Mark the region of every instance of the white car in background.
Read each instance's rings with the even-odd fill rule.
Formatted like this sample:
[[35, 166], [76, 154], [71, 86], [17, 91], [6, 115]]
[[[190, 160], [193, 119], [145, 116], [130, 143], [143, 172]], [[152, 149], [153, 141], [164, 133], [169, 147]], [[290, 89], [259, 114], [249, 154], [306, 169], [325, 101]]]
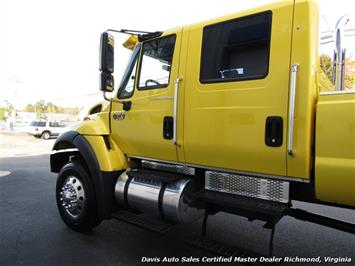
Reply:
[[60, 122], [55, 121], [35, 120], [30, 123], [28, 129], [28, 133], [36, 137], [40, 137], [44, 139], [48, 139], [52, 137], [53, 136], [57, 136], [63, 132], [65, 131], [65, 129], [66, 125]]

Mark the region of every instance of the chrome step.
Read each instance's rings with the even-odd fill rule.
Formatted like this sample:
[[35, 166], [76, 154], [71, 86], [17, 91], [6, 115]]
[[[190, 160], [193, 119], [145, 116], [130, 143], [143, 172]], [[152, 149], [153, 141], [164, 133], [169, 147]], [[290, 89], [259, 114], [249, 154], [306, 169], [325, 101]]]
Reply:
[[178, 174], [163, 172], [155, 170], [141, 169], [132, 169], [128, 171], [127, 170], [127, 175], [132, 178], [144, 179], [167, 183], [167, 184], [172, 183], [178, 180], [183, 178], [183, 176]]
[[168, 233], [171, 229], [173, 225], [171, 225], [154, 220], [149, 219], [138, 214], [133, 213], [128, 211], [121, 210], [119, 211], [111, 214], [111, 217], [119, 221], [134, 225], [138, 227], [152, 231], [160, 234], [164, 234]]
[[289, 209], [290, 205], [285, 203], [276, 202], [270, 201], [254, 198], [224, 193], [212, 191], [202, 190], [194, 195], [199, 202], [203, 202], [204, 208], [206, 208], [209, 212], [213, 213], [214, 210], [218, 211], [222, 211], [246, 217], [253, 220], [254, 219], [265, 221], [271, 224], [275, 224], [284, 216], [287, 209]]

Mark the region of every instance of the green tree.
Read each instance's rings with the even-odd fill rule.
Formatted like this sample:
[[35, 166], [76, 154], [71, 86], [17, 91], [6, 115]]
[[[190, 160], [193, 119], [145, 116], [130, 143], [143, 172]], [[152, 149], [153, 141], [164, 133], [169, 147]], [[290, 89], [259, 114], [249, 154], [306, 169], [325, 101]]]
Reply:
[[345, 88], [350, 89], [351, 89], [355, 88], [355, 61], [350, 57], [346, 59], [345, 64], [345, 85], [344, 83]]
[[38, 119], [43, 119], [45, 118], [45, 114], [46, 108], [45, 101], [41, 99], [42, 100], [40, 100], [35, 103], [35, 107], [36, 117]]
[[5, 119], [5, 108], [4, 107], [0, 107], [0, 121], [6, 120]]
[[322, 54], [320, 57], [320, 66], [323, 71], [329, 79], [331, 82], [333, 79], [333, 66], [331, 57], [325, 54]]
[[35, 112], [35, 107], [31, 104], [27, 104], [24, 110], [26, 112]]
[[48, 102], [46, 106], [46, 112], [49, 113], [56, 113], [56, 109], [54, 104], [50, 102]]
[[[349, 89], [354, 88], [355, 84], [355, 71], [354, 73], [355, 65], [355, 61], [353, 61], [350, 55], [345, 61], [344, 85], [345, 88]], [[325, 54], [324, 54], [320, 56], [320, 66], [321, 68], [325, 74], [329, 79], [331, 82], [333, 79], [333, 63], [331, 57]]]

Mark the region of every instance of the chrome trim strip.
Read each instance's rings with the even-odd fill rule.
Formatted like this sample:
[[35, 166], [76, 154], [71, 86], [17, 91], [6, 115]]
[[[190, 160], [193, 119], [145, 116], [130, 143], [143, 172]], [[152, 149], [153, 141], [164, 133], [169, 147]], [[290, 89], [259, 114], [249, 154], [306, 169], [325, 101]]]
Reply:
[[177, 117], [178, 99], [178, 94], [179, 84], [182, 80], [181, 78], [177, 78], [175, 81], [174, 92], [174, 104], [173, 117], [174, 121], [173, 130], [173, 142], [176, 146], [177, 144]]
[[244, 175], [225, 173], [226, 172], [206, 171], [205, 176], [205, 189], [210, 190], [221, 192], [262, 199], [274, 201], [287, 203], [289, 200], [289, 182], [287, 181], [272, 179], [268, 179]]
[[288, 127], [288, 143], [287, 150], [288, 154], [290, 157], [294, 157], [293, 145], [293, 141], [294, 121], [295, 103], [296, 89], [297, 73], [299, 64], [292, 64], [291, 68], [290, 83], [290, 87], [289, 106]]
[[280, 176], [274, 175], [256, 173], [244, 171], [238, 171], [230, 169], [213, 167], [206, 166], [195, 164], [185, 163], [181, 163], [173, 161], [163, 160], [159, 159], [151, 158], [136, 156], [126, 156], [129, 158], [144, 160], [147, 160], [165, 163], [175, 164], [184, 166], [189, 167], [200, 168], [204, 169], [209, 170], [224, 172], [250, 176], [264, 178], [273, 179], [277, 179], [281, 180], [298, 182], [305, 183], [310, 183], [310, 179], [305, 179], [293, 177]]
[[150, 99], [152, 100], [171, 100], [175, 98], [172, 96], [158, 96], [160, 97], [154, 97]]
[[141, 163], [143, 168], [155, 169], [165, 171], [176, 173], [180, 173], [190, 175], [195, 175], [195, 168], [177, 164], [165, 163], [148, 160], [142, 160]]
[[355, 93], [355, 90], [351, 89], [353, 90], [348, 90], [336, 91], [332, 91], [320, 92], [321, 97], [323, 95], [331, 95], [346, 94], [351, 94]]

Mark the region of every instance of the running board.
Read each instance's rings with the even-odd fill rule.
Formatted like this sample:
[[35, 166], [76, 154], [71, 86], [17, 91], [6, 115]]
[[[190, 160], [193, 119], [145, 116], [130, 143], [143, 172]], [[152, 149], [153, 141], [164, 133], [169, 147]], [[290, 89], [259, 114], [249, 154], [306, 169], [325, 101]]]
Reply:
[[172, 226], [168, 224], [154, 220], [149, 219], [144, 217], [142, 217], [138, 214], [133, 213], [128, 211], [121, 210], [119, 211], [111, 214], [111, 217], [119, 221], [121, 221], [150, 231], [165, 235], [165, 234], [169, 232]]
[[267, 228], [271, 228], [273, 224], [274, 225], [283, 217], [285, 212], [290, 206], [289, 204], [265, 200], [242, 196], [236, 195], [204, 190], [206, 191], [202, 191], [198, 192], [195, 196], [198, 201], [203, 202], [203, 204], [208, 213], [212, 214], [215, 212], [222, 211], [246, 217], [251, 220], [255, 219], [265, 221], [267, 222]]

